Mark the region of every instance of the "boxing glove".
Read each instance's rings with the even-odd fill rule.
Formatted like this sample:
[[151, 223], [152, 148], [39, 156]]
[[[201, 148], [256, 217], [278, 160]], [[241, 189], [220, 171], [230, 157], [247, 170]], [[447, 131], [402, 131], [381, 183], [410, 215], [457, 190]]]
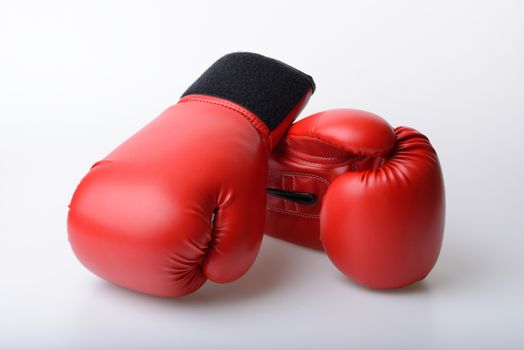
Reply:
[[271, 155], [268, 182], [268, 201], [265, 231], [272, 236], [311, 248], [324, 250], [337, 268], [357, 282], [367, 287], [382, 289], [403, 287], [422, 279], [430, 272], [438, 257], [442, 243], [445, 217], [445, 201], [443, 177], [437, 155], [427, 138], [416, 130], [405, 127], [393, 128], [380, 117], [365, 111], [343, 109], [322, 112], [299, 121], [294, 124]]
[[242, 276], [252, 264], [260, 247], [264, 227], [269, 153], [305, 105], [313, 92], [314, 84], [310, 77], [281, 62], [253, 53], [232, 53], [218, 60], [185, 92], [179, 101], [93, 166], [77, 187], [70, 203], [67, 224], [69, 241], [76, 256], [90, 271], [112, 283], [137, 291], [159, 296], [182, 296], [195, 291], [208, 279], [220, 283], [230, 282]]

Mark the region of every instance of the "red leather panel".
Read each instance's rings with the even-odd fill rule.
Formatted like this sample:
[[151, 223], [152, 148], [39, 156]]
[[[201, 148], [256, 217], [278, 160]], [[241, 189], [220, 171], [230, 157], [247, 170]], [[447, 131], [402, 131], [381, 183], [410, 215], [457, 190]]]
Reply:
[[[320, 227], [319, 220], [321, 205], [329, 184], [341, 175], [349, 171], [368, 169], [382, 164], [385, 155], [394, 147], [395, 141], [393, 130], [382, 118], [364, 111], [347, 109], [338, 109], [318, 113], [301, 120], [291, 127], [276, 149], [271, 153], [269, 171], [268, 187], [277, 189], [315, 194], [317, 198], [316, 204], [310, 205], [302, 204], [268, 195], [266, 226], [266, 234], [314, 249], [323, 250], [319, 232]], [[355, 153], [348, 151], [353, 149]]]
[[363, 285], [374, 288], [393, 288], [405, 286], [424, 278], [431, 270], [439, 255], [444, 229], [444, 184], [437, 155], [426, 137], [412, 129], [401, 127], [394, 130], [382, 118], [367, 112], [355, 110], [334, 110], [319, 113], [295, 123], [270, 157], [268, 187], [288, 191], [311, 193], [317, 196], [318, 202], [312, 205], [303, 204], [269, 195], [266, 220], [266, 234], [314, 249], [324, 249], [335, 264], [341, 271]]
[[406, 286], [422, 279], [430, 272], [437, 260], [443, 239], [445, 212], [444, 186], [442, 174], [436, 153], [425, 136], [410, 128], [401, 127], [394, 130], [398, 140], [394, 154], [382, 167], [374, 171], [348, 172], [333, 182], [324, 200], [321, 217], [321, 239], [328, 255], [336, 266], [343, 272], [359, 283], [372, 288], [396, 288]]
[[[253, 263], [259, 249], [263, 232], [266, 201], [265, 192], [268, 171], [269, 131], [257, 117], [242, 107], [222, 99], [205, 96], [192, 95], [184, 98], [122, 144], [101, 161], [95, 164], [79, 185], [72, 198], [68, 218], [69, 241], [79, 260], [90, 270], [99, 276], [118, 285], [141, 292], [162, 296], [178, 296], [190, 293], [199, 288], [208, 278], [219, 283], [232, 281], [243, 275]], [[291, 122], [309, 99], [310, 92], [287, 117]]]

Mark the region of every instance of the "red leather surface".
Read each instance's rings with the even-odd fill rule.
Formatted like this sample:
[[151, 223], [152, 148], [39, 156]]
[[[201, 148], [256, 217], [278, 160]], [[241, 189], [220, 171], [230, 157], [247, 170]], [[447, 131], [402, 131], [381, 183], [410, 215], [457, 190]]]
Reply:
[[297, 122], [271, 155], [269, 186], [301, 192], [316, 193], [319, 197], [319, 203], [309, 206], [269, 196], [266, 224], [266, 232], [270, 235], [312, 248], [324, 249], [337, 268], [360, 284], [373, 288], [395, 288], [405, 286], [424, 278], [431, 270], [439, 255], [444, 229], [445, 207], [443, 178], [437, 155], [426, 137], [415, 130], [403, 127], [396, 128], [394, 133], [385, 121], [365, 112], [351, 110], [339, 111], [324, 112]]
[[[129, 289], [160, 296], [181, 296], [197, 290], [208, 278], [219, 283], [232, 281], [243, 275], [253, 263], [259, 249], [263, 232], [266, 201], [265, 195], [270, 134], [264, 124], [255, 116], [240, 106], [218, 98], [193, 95], [184, 98], [177, 104], [171, 107], [95, 165], [82, 180], [72, 198], [68, 218], [69, 241], [78, 259], [90, 270], [102, 278]], [[308, 93], [286, 119], [292, 121], [309, 99]]]
[[393, 130], [382, 118], [365, 111], [345, 109], [339, 109], [320, 112], [301, 120], [293, 125], [279, 144], [271, 154], [269, 170], [268, 187], [284, 190], [311, 193], [317, 195], [317, 202], [312, 205], [300, 204], [290, 200], [285, 200], [272, 196], [268, 196], [266, 227], [266, 234], [314, 249], [323, 249], [319, 234], [320, 226], [319, 220], [321, 205], [329, 184], [342, 174], [360, 169], [369, 169], [383, 161], [383, 157], [394, 147], [395, 141]]

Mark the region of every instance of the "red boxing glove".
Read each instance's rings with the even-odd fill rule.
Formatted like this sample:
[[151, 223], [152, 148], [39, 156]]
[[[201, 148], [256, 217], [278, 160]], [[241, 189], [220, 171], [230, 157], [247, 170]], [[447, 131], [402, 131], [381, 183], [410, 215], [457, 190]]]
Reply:
[[68, 219], [69, 240], [78, 259], [92, 272], [113, 283], [137, 291], [160, 296], [181, 296], [195, 291], [208, 279], [221, 283], [230, 282], [242, 276], [252, 264], [258, 252], [263, 234], [266, 200], [265, 190], [267, 179], [269, 153], [307, 102], [315, 87], [310, 77], [276, 60], [250, 53], [234, 53], [223, 57], [214, 64], [185, 92], [182, 99], [92, 167], [77, 188], [71, 201]]
[[394, 128], [378, 116], [360, 110], [332, 110], [313, 115], [294, 124], [271, 155], [266, 224], [266, 231], [269, 235], [301, 245], [324, 250], [339, 270], [362, 285], [372, 288], [396, 288], [406, 286], [422, 279], [430, 272], [438, 257], [442, 242], [445, 217], [444, 183], [437, 155], [427, 138], [416, 130], [404, 127]]

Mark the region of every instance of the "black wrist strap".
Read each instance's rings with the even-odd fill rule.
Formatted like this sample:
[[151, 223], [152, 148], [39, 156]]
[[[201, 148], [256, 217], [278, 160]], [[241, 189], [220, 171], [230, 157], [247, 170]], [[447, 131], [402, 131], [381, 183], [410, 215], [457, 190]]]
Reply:
[[305, 95], [310, 90], [314, 91], [315, 85], [311, 77], [284, 63], [258, 54], [243, 52], [227, 54], [219, 59], [198, 78], [181, 97], [195, 94], [212, 96], [226, 99], [244, 107], [249, 110], [262, 120], [270, 130], [275, 129]]

